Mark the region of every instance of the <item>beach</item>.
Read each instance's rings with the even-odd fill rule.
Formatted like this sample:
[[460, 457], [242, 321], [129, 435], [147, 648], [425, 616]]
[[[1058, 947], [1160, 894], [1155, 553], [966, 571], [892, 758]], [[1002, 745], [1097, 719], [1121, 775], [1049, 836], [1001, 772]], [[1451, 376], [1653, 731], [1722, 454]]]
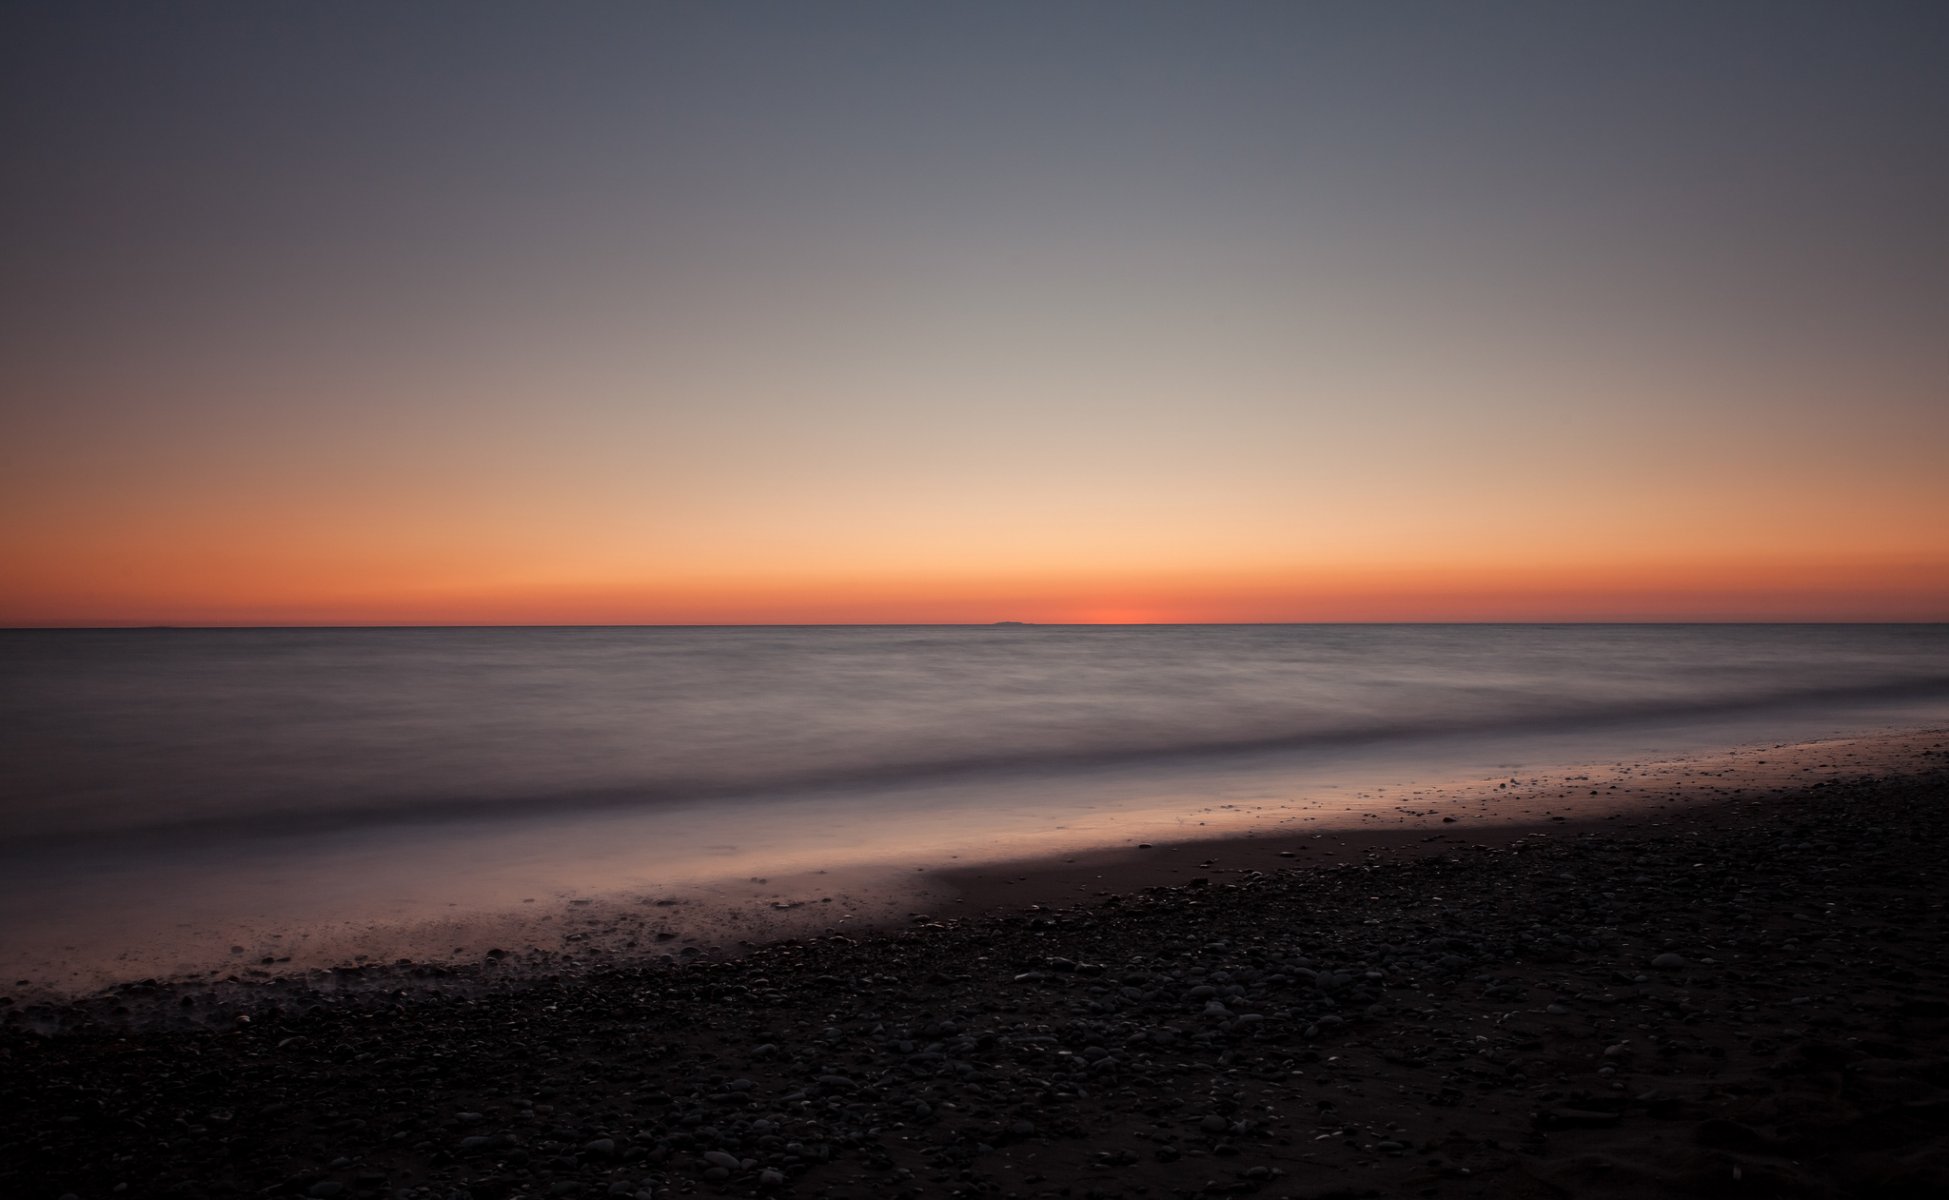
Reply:
[[137, 982], [85, 999], [13, 998], [0, 1012], [0, 1187], [7, 1195], [520, 1197], [569, 1195], [1028, 1196], [1925, 1196], [1949, 1187], [1949, 995], [1942, 952], [1949, 733], [1740, 748], [1735, 753], [1403, 797], [1393, 820], [988, 864], [937, 881], [933, 908], [737, 946], [678, 939], [635, 955], [607, 948], [488, 949], [468, 963], [348, 964], [300, 974]]

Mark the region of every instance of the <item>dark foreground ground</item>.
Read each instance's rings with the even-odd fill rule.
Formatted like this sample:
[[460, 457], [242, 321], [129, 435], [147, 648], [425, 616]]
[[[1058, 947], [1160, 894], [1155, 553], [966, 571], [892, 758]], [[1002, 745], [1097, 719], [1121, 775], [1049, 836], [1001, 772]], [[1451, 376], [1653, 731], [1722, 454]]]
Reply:
[[215, 991], [139, 985], [85, 1004], [0, 1007], [0, 1197], [453, 1197], [772, 1195], [803, 1197], [1949, 1196], [1949, 979], [1944, 960], [1949, 781], [1939, 745], [1917, 775], [1833, 782], [1793, 795], [1659, 812], [1653, 820], [1374, 846], [1342, 866], [1223, 871], [1108, 899], [762, 947], [740, 959], [556, 973], [488, 962], [470, 971], [390, 967]]

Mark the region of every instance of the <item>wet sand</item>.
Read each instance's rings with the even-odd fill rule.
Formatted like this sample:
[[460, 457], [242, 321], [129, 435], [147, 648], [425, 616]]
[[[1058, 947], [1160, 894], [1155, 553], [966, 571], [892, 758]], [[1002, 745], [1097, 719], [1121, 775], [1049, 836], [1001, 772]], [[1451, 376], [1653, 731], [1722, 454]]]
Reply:
[[956, 907], [981, 912], [1037, 903], [1060, 904], [1203, 876], [1214, 878], [1260, 871], [1359, 864], [1380, 858], [1440, 854], [1457, 845], [1498, 847], [1536, 837], [1562, 838], [1651, 829], [1680, 810], [1693, 822], [1739, 821], [1755, 815], [1742, 807], [1846, 781], [1903, 774], [1940, 752], [1949, 731], [1922, 731], [1736, 748], [1717, 753], [1529, 771], [1496, 778], [1462, 778], [1422, 785], [1353, 793], [1348, 804], [1319, 803], [1263, 832], [1142, 843], [1068, 854], [941, 870], [932, 881], [950, 889]]
[[[675, 935], [653, 952], [596, 945], [288, 976], [139, 984], [71, 1004], [16, 998], [0, 1011], [0, 1195], [525, 1197], [562, 1195], [1035, 1196], [1928, 1196], [1949, 1190], [1949, 978], [1943, 948], [1949, 833], [1949, 734], [1767, 748], [1666, 764], [1623, 764], [1606, 775], [1422, 788], [1353, 830], [1298, 823], [1251, 838], [1155, 845], [929, 873], [927, 907], [848, 930], [818, 908], [788, 940], [715, 947]], [[1557, 821], [1571, 792], [1596, 787], [1605, 810]]]

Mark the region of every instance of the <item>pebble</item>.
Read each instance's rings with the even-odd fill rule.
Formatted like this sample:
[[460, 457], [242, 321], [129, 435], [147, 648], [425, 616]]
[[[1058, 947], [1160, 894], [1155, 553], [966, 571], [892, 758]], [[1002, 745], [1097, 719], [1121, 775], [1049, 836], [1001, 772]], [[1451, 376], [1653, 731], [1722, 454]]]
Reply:
[[[341, 1163], [356, 1185], [300, 1174], [283, 1195], [385, 1196], [411, 1166], [410, 1200], [586, 1194], [636, 1197], [758, 1194], [889, 1196], [1117, 1193], [1089, 1171], [1126, 1168], [1155, 1194], [1273, 1194], [1271, 1162], [1313, 1138], [1322, 1166], [1371, 1179], [1379, 1194], [1411, 1194], [1407, 1172], [1505, 1171], [1535, 1151], [1488, 1137], [1666, 1121], [1695, 1102], [1703, 1072], [1775, 1081], [1796, 1062], [1833, 1071], [1860, 1059], [1882, 1014], [1859, 1001], [1885, 987], [1849, 935], [1796, 951], [1770, 932], [1789, 903], [1897, 928], [1903, 918], [1808, 864], [1867, 863], [1866, 849], [1824, 838], [1806, 861], [1773, 861], [1773, 842], [1713, 877], [1660, 850], [1656, 831], [1645, 845], [1544, 839], [1522, 849], [1434, 847], [1429, 858], [1299, 872], [1218, 872], [1197, 892], [1182, 881], [1103, 904], [1098, 898], [856, 939], [816, 936], [702, 963], [642, 961], [518, 977], [520, 955], [488, 975], [475, 954], [445, 992], [424, 1003], [403, 991], [266, 987], [251, 1028], [220, 1019], [186, 1041], [129, 1039], [144, 1052], [108, 1054], [105, 1039], [13, 1035], [0, 1048], [87, 1087], [90, 1107], [62, 1106], [28, 1072], [0, 1073], [0, 1096], [32, 1141], [60, 1146], [62, 1174], [18, 1195], [108, 1197], [113, 1168], [84, 1166], [83, 1148], [130, 1154], [126, 1122], [170, 1106], [195, 1118], [220, 1101], [238, 1115], [220, 1133], [245, 1162]], [[1442, 1107], [1441, 1157], [1389, 1125], [1392, 1084], [1406, 1079]], [[149, 1142], [158, 1164], [128, 1187], [139, 1196], [150, 1178], [198, 1179], [219, 1161], [174, 1138]], [[1641, 982], [1696, 964], [1665, 946], [1712, 947], [1728, 965], [1699, 996]], [[1891, 947], [1908, 996], [1929, 993], [1932, 917]], [[1770, 1025], [1774, 1004], [1808, 999], [1796, 1035]], [[1636, 1062], [1654, 1063], [1664, 1093], [1623, 1091]], [[199, 1003], [181, 1022], [240, 1007], [225, 995]], [[1876, 1071], [1905, 1072], [1920, 1053], [1873, 1061]], [[1727, 929], [1708, 922], [1722, 909], [1759, 918]], [[1805, 1047], [1831, 1041], [1833, 1065]], [[1820, 1171], [1782, 1160], [1767, 1171]]]

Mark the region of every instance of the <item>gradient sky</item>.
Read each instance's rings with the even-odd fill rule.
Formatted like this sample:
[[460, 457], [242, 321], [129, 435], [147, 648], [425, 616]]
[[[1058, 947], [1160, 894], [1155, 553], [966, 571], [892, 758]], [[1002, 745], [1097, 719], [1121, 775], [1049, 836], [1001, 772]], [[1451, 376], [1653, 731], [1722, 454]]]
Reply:
[[1682, 618], [1949, 620], [1949, 4], [1405, 3], [1333, 4], [7, 4], [0, 25], [0, 624], [212, 624]]

